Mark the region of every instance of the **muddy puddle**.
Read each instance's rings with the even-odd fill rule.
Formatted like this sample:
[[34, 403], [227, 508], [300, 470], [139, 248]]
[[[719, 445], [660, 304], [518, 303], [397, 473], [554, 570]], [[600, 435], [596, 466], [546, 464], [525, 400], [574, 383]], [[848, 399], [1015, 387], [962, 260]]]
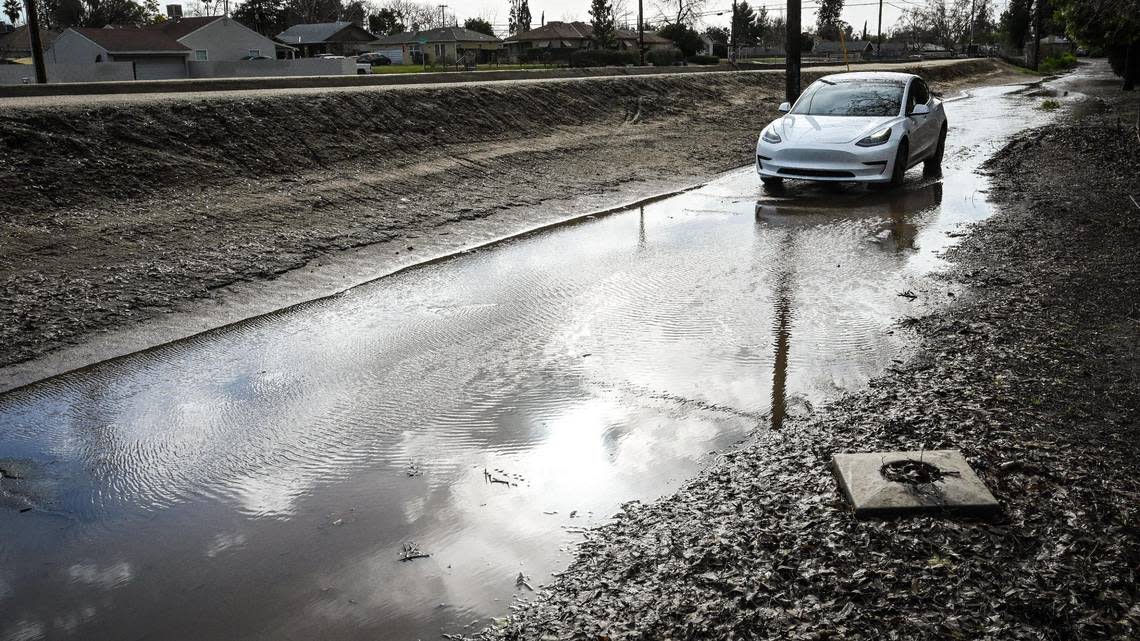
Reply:
[[427, 639], [480, 628], [567, 564], [581, 530], [602, 522], [624, 502], [660, 497], [751, 432], [860, 386], [906, 352], [891, 323], [939, 301], [909, 298], [967, 224], [990, 214], [977, 168], [1007, 134], [1050, 117], [1008, 88], [989, 88], [947, 105], [951, 125], [944, 177], [930, 180], [913, 169], [904, 189], [888, 192], [791, 184], [782, 195], [766, 194], [749, 167], [698, 190], [626, 212], [591, 219], [400, 273], [328, 299], [61, 376], [0, 396], [0, 639]]

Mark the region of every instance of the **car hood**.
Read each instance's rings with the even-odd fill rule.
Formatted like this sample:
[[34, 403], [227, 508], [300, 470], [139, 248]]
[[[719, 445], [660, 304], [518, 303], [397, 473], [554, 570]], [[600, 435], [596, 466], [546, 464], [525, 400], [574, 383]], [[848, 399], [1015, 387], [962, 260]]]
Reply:
[[897, 118], [893, 117], [818, 116], [789, 114], [782, 118], [778, 130], [782, 138], [789, 143], [814, 143], [837, 144], [854, 142], [892, 123]]

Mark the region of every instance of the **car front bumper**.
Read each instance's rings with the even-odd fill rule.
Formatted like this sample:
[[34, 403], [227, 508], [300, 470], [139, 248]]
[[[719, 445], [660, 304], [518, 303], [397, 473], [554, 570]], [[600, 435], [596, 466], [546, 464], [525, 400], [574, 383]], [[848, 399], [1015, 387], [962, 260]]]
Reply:
[[891, 178], [896, 146], [889, 143], [875, 147], [859, 147], [853, 144], [804, 146], [800, 145], [793, 146], [786, 143], [770, 144], [761, 141], [756, 150], [756, 170], [763, 177], [844, 182], [888, 182]]

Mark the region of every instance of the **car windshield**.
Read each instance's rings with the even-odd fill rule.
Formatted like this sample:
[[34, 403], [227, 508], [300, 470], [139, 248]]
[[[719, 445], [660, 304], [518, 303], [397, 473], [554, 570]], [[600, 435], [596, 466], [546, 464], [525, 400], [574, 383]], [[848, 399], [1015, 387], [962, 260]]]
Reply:
[[791, 113], [805, 115], [832, 116], [893, 116], [900, 112], [904, 87], [902, 82], [882, 80], [832, 81], [821, 79], [810, 86], [797, 102]]

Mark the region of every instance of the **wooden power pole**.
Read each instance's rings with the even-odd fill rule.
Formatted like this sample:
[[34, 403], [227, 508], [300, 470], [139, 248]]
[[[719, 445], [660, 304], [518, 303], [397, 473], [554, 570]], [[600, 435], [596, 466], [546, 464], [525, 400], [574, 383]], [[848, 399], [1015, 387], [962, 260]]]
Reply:
[[38, 84], [46, 84], [47, 80], [46, 69], [43, 56], [43, 51], [37, 5], [35, 0], [25, 0], [25, 6], [32, 54], [36, 77]]
[[877, 41], [876, 46], [876, 56], [881, 58], [882, 30], [882, 18], [883, 0], [879, 0], [878, 15]]
[[639, 59], [640, 66], [645, 66], [644, 24], [643, 0], [638, 0], [638, 17]]
[[787, 31], [785, 48], [786, 52], [786, 100], [793, 103], [800, 95], [801, 47], [801, 9], [800, 0], [788, 0], [787, 7], [787, 16], [786, 27]]

